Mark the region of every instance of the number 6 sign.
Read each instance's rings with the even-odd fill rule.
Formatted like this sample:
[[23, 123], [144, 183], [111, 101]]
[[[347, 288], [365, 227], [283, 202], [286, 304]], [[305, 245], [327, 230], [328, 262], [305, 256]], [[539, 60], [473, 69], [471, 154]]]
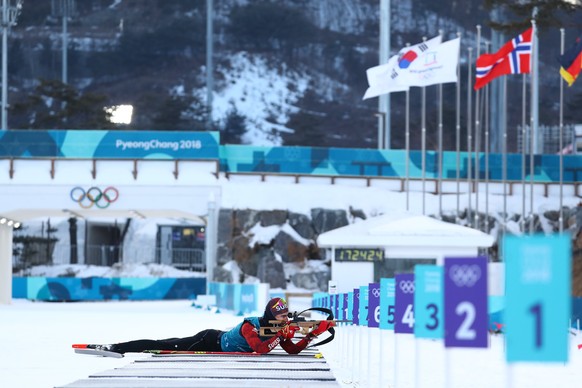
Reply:
[[488, 346], [487, 260], [485, 256], [475, 258], [446, 258], [444, 272], [445, 288], [445, 301], [444, 305], [445, 317], [445, 347], [471, 347], [484, 348]]

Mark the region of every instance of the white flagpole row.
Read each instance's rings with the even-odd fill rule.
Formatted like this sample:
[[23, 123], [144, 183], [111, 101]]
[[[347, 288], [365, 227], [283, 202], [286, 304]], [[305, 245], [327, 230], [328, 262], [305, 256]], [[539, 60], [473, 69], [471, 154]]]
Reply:
[[[459, 223], [460, 215], [459, 217], [460, 211], [460, 153], [461, 131], [461, 80], [460, 64], [457, 67], [456, 99], [456, 166], [456, 189], [457, 193], [456, 198], [456, 223]], [[457, 35], [460, 40], [461, 37], [461, 33], [457, 31]], [[461, 49], [461, 45], [459, 45], [459, 52]], [[458, 56], [460, 57], [460, 51]]]
[[[480, 129], [480, 111], [479, 107], [480, 99], [480, 89], [477, 89], [475, 93], [475, 182], [474, 180], [475, 188], [475, 207], [474, 228], [480, 231], [479, 214], [479, 197], [480, 163]], [[481, 38], [481, 26], [477, 24], [477, 45], [476, 58], [479, 58], [480, 54]]]
[[531, 116], [530, 135], [530, 209], [529, 230], [530, 234], [534, 234], [534, 211], [533, 207], [534, 189], [534, 178], [535, 174], [534, 167], [534, 157], [536, 150], [535, 148], [536, 144], [536, 118], [537, 86], [535, 79], [537, 76], [537, 59], [536, 55], [537, 49], [537, 31], [535, 19], [532, 19], [532, 53], [531, 58], [534, 65], [530, 67], [531, 73], [531, 105], [530, 112]]
[[[502, 139], [502, 170], [503, 192], [503, 233], [507, 232], [506, 231], [507, 225], [507, 104], [503, 104], [502, 115], [502, 124], [503, 128]], [[503, 101], [507, 101], [507, 77], [503, 77], [502, 88]], [[501, 253], [504, 255], [504, 252]]]
[[[442, 179], [443, 157], [443, 83], [438, 84], [438, 99], [439, 103], [438, 118], [438, 163], [437, 167], [438, 171], [438, 182], [437, 187], [439, 203], [439, 209], [438, 218], [442, 220]], [[442, 37], [444, 33], [443, 30], [439, 30], [439, 35]]]
[[[564, 157], [563, 152], [563, 131], [564, 127], [563, 120], [563, 100], [564, 80], [560, 76], [560, 97], [559, 120], [559, 195], [560, 199], [559, 204], [559, 232], [563, 234], [563, 161]], [[564, 28], [560, 28], [561, 38], [560, 52], [562, 56], [564, 53], [565, 32]]]
[[526, 187], [525, 179], [526, 173], [526, 152], [527, 144], [526, 121], [526, 104], [527, 86], [526, 88], [527, 80], [527, 75], [524, 73], [522, 76], [522, 126], [521, 130], [522, 144], [522, 171], [521, 175], [522, 191], [522, 208], [521, 227], [521, 231], [525, 233], [526, 223], [526, 197], [525, 199]]
[[[468, 198], [467, 209], [467, 219], [470, 224], [472, 217], [472, 208], [471, 199], [472, 188], [471, 184], [472, 170], [472, 155], [471, 151], [472, 137], [472, 90], [471, 92], [472, 84], [472, 66], [468, 66], [468, 76], [467, 99], [467, 194]], [[473, 63], [472, 55], [473, 47], [468, 47], [468, 62], [469, 64]]]
[[[421, 105], [422, 109], [421, 114], [421, 144], [422, 184], [422, 214], [425, 215], [426, 213], [426, 163], [426, 87], [422, 86], [422, 96]], [[423, 41], [426, 43], [427, 37], [423, 37]]]
[[[410, 170], [410, 94], [409, 90], [406, 90], [405, 95], [406, 100], [405, 115], [405, 132], [406, 130], [405, 139], [406, 152], [405, 163], [405, 169], [406, 179], [405, 183], [406, 189], [406, 210], [409, 211], [409, 192], [410, 176], [409, 178]], [[411, 43], [407, 43], [406, 46], [409, 47]]]
[[[485, 94], [484, 98], [485, 102], [485, 127], [484, 125], [485, 133], [485, 221], [484, 232], [489, 234], [489, 163], [490, 141], [489, 135], [490, 131], [489, 113], [489, 83], [485, 87]], [[486, 42], [486, 52], [489, 53], [490, 51], [490, 42]]]

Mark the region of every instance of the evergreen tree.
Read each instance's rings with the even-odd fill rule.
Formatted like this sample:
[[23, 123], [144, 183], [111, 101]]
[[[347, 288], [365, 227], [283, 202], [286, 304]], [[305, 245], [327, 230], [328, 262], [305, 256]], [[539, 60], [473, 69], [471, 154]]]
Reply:
[[[582, 93], [578, 93], [573, 95], [570, 101], [566, 103], [567, 109], [564, 111], [566, 112], [564, 116], [565, 120], [572, 123], [582, 123], [582, 111], [580, 108], [582, 105]], [[580, 82], [582, 81], [577, 81]]]
[[220, 135], [222, 144], [241, 144], [241, 139], [247, 130], [246, 125], [246, 117], [240, 113], [235, 107], [232, 107], [227, 114], [224, 126], [221, 129]]
[[493, 29], [505, 32], [512, 33], [518, 30], [524, 30], [530, 27], [532, 18], [535, 18], [538, 28], [561, 27], [564, 23], [563, 19], [565, 15], [570, 14], [578, 10], [582, 9], [582, 5], [566, 0], [543, 0], [515, 1], [509, 2], [506, 0], [485, 0], [485, 7], [489, 9], [502, 9], [505, 13], [508, 21], [500, 22], [490, 21], [489, 24]]
[[12, 127], [22, 129], [111, 129], [116, 127], [110, 120], [111, 114], [105, 111], [107, 104], [107, 96], [89, 93], [82, 94], [71, 86], [56, 80], [40, 80], [38, 86], [22, 101], [15, 103], [11, 110]]
[[207, 109], [204, 103], [196, 96], [181, 96], [173, 95], [165, 98], [165, 100], [159, 105], [159, 109], [155, 112], [151, 121], [151, 128], [155, 130], [202, 130], [205, 126], [204, 121], [207, 116]]

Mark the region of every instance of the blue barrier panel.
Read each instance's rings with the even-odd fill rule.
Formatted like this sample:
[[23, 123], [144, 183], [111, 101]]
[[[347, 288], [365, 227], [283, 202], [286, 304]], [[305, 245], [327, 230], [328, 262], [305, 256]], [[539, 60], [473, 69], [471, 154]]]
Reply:
[[[418, 150], [411, 150], [407, 161], [405, 150], [389, 150], [309, 147], [265, 147], [234, 145], [220, 146], [219, 132], [167, 131], [60, 130], [0, 131], [0, 157], [32, 158], [45, 157], [72, 158], [147, 159], [219, 159], [221, 172], [247, 172], [337, 176], [406, 177], [406, 165], [410, 168], [409, 177], [418, 179], [422, 177], [422, 153]], [[439, 175], [438, 168], [442, 157], [442, 176], [446, 179], [456, 179], [458, 169], [461, 180], [468, 177], [468, 154], [464, 152], [459, 153], [459, 165], [457, 165], [457, 152], [447, 150], [441, 155], [434, 151], [426, 151], [426, 179], [436, 179]], [[559, 155], [533, 155], [533, 171], [530, 172], [530, 155], [526, 156], [525, 180], [533, 173], [535, 182], [559, 182]], [[488, 175], [491, 180], [502, 180], [503, 154], [488, 154], [481, 153], [477, 156], [472, 153], [471, 176], [485, 178], [485, 166], [488, 157], [489, 167]], [[563, 159], [564, 165], [564, 182], [569, 183], [582, 181], [582, 155], [565, 155]], [[507, 154], [507, 180], [519, 182], [522, 178], [522, 154]]]
[[256, 310], [258, 301], [257, 298], [258, 296], [256, 290], [256, 286], [248, 284], [242, 284], [241, 287], [241, 292], [239, 312], [241, 314], [245, 314], [250, 313]]
[[260, 289], [261, 285], [259, 284], [221, 283], [211, 282], [209, 286], [209, 293], [216, 296], [216, 303], [217, 307], [233, 311], [240, 315], [263, 311], [264, 307], [262, 300], [260, 307], [258, 304], [260, 300]]
[[219, 132], [167, 131], [68, 130], [29, 130], [25, 131], [13, 130], [0, 132], [0, 157], [32, 157], [95, 158], [165, 159], [219, 159]]
[[206, 278], [100, 278], [96, 277], [84, 278], [72, 278], [14, 277], [13, 282], [13, 298], [22, 298], [34, 300], [59, 301], [83, 301], [116, 300], [158, 300], [181, 299], [192, 299], [205, 292], [206, 284]]
[[[264, 147], [233, 145], [220, 146], [220, 171], [229, 172], [277, 173], [310, 175], [351, 176], [406, 177], [406, 150], [385, 150], [338, 148], [298, 147]], [[534, 182], [559, 182], [559, 155], [533, 155], [533, 166]], [[472, 154], [472, 163], [471, 176], [476, 177], [478, 172], [480, 178], [484, 179], [486, 174], [485, 167], [488, 157], [489, 165], [488, 175], [491, 180], [502, 180], [503, 155], [498, 153], [486, 155], [481, 152], [478, 157]], [[442, 176], [446, 179], [456, 179], [458, 168], [460, 179], [466, 179], [468, 175], [468, 154], [464, 152], [459, 153], [459, 165], [457, 165], [457, 153], [453, 151], [444, 151], [442, 157]], [[564, 165], [564, 182], [576, 182], [582, 179], [582, 155], [567, 155], [563, 157]], [[507, 180], [512, 181], [522, 181], [522, 154], [507, 154]], [[422, 178], [422, 151], [411, 150], [408, 162], [410, 178]], [[434, 151], [426, 151], [426, 177], [430, 179], [438, 179], [439, 154]], [[526, 159], [525, 179], [530, 179], [530, 155]]]

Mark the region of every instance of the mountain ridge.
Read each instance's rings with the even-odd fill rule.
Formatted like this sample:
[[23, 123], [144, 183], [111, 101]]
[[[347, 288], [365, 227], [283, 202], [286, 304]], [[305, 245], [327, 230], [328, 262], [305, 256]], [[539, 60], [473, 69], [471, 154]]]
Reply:
[[[379, 0], [324, 0], [276, 1], [215, 0], [214, 35], [214, 88], [213, 130], [220, 130], [230, 142], [260, 145], [299, 145], [371, 148], [377, 147], [377, 99], [360, 100], [367, 86], [365, 70], [378, 64]], [[134, 106], [134, 120], [128, 129], [173, 129], [206, 130], [205, 43], [206, 13], [205, 2], [113, 0], [76, 2], [76, 12], [69, 22], [69, 83], [83, 92], [106, 95], [111, 105], [130, 104]], [[10, 34], [10, 101], [19, 101], [32, 92], [39, 79], [61, 79], [61, 20], [53, 14], [47, 1], [29, 0], [25, 3], [19, 23]], [[393, 55], [408, 42], [413, 43], [444, 30], [446, 40], [456, 37], [457, 30], [463, 35], [463, 51], [476, 40], [475, 24], [487, 22], [487, 14], [480, 2], [411, 1], [391, 2], [391, 46]], [[547, 69], [541, 79], [545, 92], [541, 99], [541, 117], [545, 124], [557, 123], [557, 70]], [[392, 95], [392, 148], [404, 148], [404, 98], [401, 92]], [[455, 105], [454, 84], [444, 86], [445, 149], [454, 149]], [[411, 112], [412, 148], [420, 148], [420, 91], [414, 88], [411, 92]], [[430, 102], [427, 109], [428, 149], [436, 149], [436, 105]], [[521, 116], [520, 104], [511, 104], [509, 114], [511, 126], [519, 125]], [[9, 127], [27, 128], [29, 117], [9, 117]], [[461, 58], [461, 83], [466, 90], [467, 54]], [[518, 77], [514, 77], [510, 82], [510, 94], [519, 95], [521, 88]], [[510, 150], [517, 142], [510, 131]], [[429, 87], [427, 94], [430, 101], [436, 92]], [[462, 108], [462, 124], [466, 122], [466, 108]], [[567, 97], [574, 98], [574, 90], [566, 90]]]

